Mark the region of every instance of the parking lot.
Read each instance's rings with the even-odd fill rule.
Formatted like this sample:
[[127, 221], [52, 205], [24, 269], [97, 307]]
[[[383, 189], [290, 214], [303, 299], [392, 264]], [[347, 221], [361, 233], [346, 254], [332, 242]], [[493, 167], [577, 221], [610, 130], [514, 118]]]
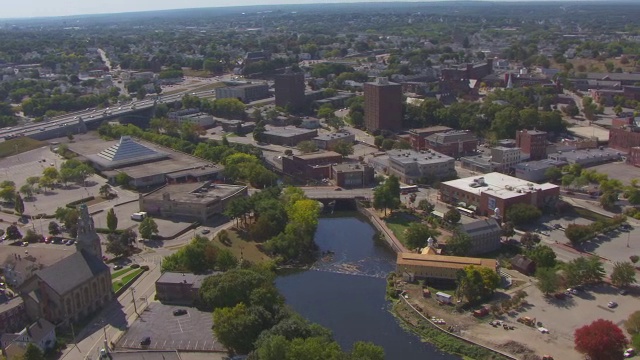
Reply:
[[[208, 312], [201, 312], [194, 308], [181, 306], [165, 305], [154, 301], [131, 326], [127, 332], [120, 340], [116, 346], [120, 348], [137, 349], [143, 348], [157, 350], [224, 351], [223, 346], [217, 342], [213, 335], [212, 328], [213, 323], [212, 314]], [[187, 309], [187, 315], [173, 316], [173, 311], [177, 309]], [[140, 342], [146, 337], [150, 337], [150, 345], [141, 347]]]
[[632, 179], [640, 179], [640, 169], [637, 168], [623, 162], [614, 162], [595, 166], [588, 168], [595, 170], [599, 173], [607, 174], [611, 179], [617, 179], [621, 181], [624, 185], [629, 185]]

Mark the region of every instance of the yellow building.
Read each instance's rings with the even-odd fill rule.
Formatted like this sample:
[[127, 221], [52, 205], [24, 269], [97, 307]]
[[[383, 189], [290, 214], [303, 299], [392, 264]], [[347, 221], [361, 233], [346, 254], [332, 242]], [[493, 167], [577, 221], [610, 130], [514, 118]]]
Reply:
[[455, 280], [457, 272], [470, 265], [487, 267], [496, 270], [497, 268], [497, 261], [493, 259], [489, 259], [462, 257], [439, 255], [435, 255], [430, 252], [423, 252], [422, 254], [410, 253], [398, 253], [397, 258], [397, 273], [401, 275], [407, 274], [412, 277], [435, 280]]

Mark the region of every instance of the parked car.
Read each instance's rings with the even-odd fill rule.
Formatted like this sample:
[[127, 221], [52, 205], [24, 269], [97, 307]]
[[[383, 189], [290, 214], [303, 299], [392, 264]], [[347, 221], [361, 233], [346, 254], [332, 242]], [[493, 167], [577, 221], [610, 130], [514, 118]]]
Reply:
[[140, 341], [140, 345], [142, 346], [146, 346], [150, 345], [151, 341], [151, 338], [149, 337], [145, 337]]
[[206, 229], [202, 229], [201, 232], [201, 234], [209, 234], [210, 232], [210, 230], [205, 228]]
[[621, 289], [619, 292], [620, 295], [627, 295], [628, 293], [629, 292], [625, 289]]
[[119, 270], [122, 269], [122, 266], [120, 265], [116, 265], [112, 268], [115, 270]]
[[635, 351], [633, 348], [628, 348], [630, 349], [625, 350], [624, 355], [625, 358], [629, 358], [634, 356], [636, 352]]
[[173, 311], [173, 315], [176, 316], [186, 315], [187, 314], [187, 310], [183, 309], [177, 309]]
[[610, 308], [614, 308], [618, 306], [619, 305], [615, 302], [613, 301], [609, 301], [611, 302], [608, 302], [607, 307]]

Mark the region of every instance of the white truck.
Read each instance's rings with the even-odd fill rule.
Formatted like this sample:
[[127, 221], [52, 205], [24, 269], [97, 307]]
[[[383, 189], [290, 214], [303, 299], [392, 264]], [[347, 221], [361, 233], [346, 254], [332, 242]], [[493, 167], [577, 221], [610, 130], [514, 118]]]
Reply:
[[147, 216], [147, 212], [136, 212], [131, 215], [131, 219], [137, 221], [141, 221]]

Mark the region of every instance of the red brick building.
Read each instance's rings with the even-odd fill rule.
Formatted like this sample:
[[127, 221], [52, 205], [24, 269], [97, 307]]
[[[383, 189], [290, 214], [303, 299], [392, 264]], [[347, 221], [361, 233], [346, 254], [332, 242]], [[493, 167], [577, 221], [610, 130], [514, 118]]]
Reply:
[[516, 146], [520, 148], [522, 152], [529, 155], [531, 160], [539, 160], [547, 158], [547, 133], [542, 131], [534, 130], [524, 130], [521, 130], [516, 133]]
[[376, 82], [364, 83], [364, 111], [365, 109], [364, 120], [366, 129], [370, 131], [381, 130], [399, 130], [402, 126], [402, 87], [400, 84], [389, 82], [387, 78], [378, 78]]
[[635, 127], [631, 127], [619, 128], [612, 127], [609, 131], [609, 141], [608, 143], [609, 147], [626, 153], [630, 152], [631, 148], [640, 146], [640, 128]]
[[275, 92], [275, 105], [284, 108], [289, 107], [295, 109], [299, 109], [305, 106], [306, 101], [305, 94], [305, 80], [304, 73], [286, 73], [284, 74], [276, 75], [274, 84]]
[[409, 130], [409, 141], [411, 144], [412, 148], [418, 151], [426, 149], [426, 142], [425, 138], [430, 135], [451, 130], [451, 128], [444, 126], [432, 126], [425, 128], [413, 129]]
[[311, 179], [318, 180], [331, 178], [331, 165], [343, 162], [342, 161], [342, 156], [336, 152], [328, 151], [309, 154], [288, 156], [282, 158], [282, 168], [284, 173], [293, 177], [300, 179]]
[[[197, 275], [189, 273], [164, 272], [155, 283], [157, 299], [164, 303], [191, 305], [195, 303], [198, 297], [198, 292], [202, 282], [208, 275]], [[211, 275], [220, 274], [217, 272]]]
[[463, 205], [481, 215], [488, 216], [496, 214], [496, 208], [499, 216], [504, 216], [510, 207], [516, 204], [523, 203], [530, 204], [540, 208], [554, 205], [559, 198], [560, 190], [558, 186], [549, 183], [535, 184], [500, 173], [493, 172], [485, 174], [481, 177], [473, 177], [454, 180], [441, 183], [439, 191], [439, 200], [457, 206]]
[[477, 136], [468, 130], [451, 130], [449, 131], [432, 134], [426, 137], [424, 145], [427, 149], [430, 149], [451, 157], [455, 158], [476, 152], [478, 144]]
[[627, 162], [637, 167], [640, 167], [640, 147], [634, 147], [630, 148], [629, 153], [627, 158]]

